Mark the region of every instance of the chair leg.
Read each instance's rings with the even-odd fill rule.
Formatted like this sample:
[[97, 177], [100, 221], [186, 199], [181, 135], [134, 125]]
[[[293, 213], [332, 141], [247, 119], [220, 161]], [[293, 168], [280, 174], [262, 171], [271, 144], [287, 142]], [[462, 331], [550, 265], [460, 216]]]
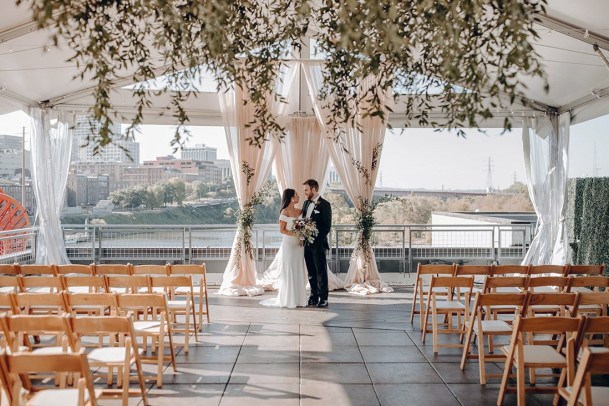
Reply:
[[437, 312], [435, 300], [435, 297], [433, 297], [432, 304], [432, 327], [433, 349], [433, 353], [436, 354], [438, 353], [438, 331]]
[[158, 350], [157, 359], [157, 386], [158, 388], [162, 388], [162, 381], [164, 361], [164, 337], [162, 333], [159, 335], [157, 352]]
[[513, 359], [508, 355], [505, 362], [503, 374], [500, 389], [498, 396], [497, 402], [497, 406], [502, 406], [506, 391], [513, 363]]
[[461, 370], [464, 370], [467, 360], [471, 346], [471, 338], [473, 331], [473, 322], [472, 324], [467, 330], [465, 340], [463, 343], [464, 344], [460, 367]]
[[413, 295], [412, 305], [411, 308], [410, 323], [412, 324], [414, 320], [415, 310], [417, 297], [418, 287], [418, 279], [415, 283]]
[[524, 357], [519, 354], [519, 358], [517, 368], [517, 402], [518, 406], [526, 406], [526, 389], [525, 384], [526, 376], [526, 372], [524, 364]]
[[484, 346], [484, 336], [482, 335], [479, 341], [481, 343], [478, 347], [479, 368], [480, 378], [480, 384], [482, 385], [486, 385], [486, 362]]
[[[427, 331], [429, 314], [429, 308], [428, 306], [425, 310], [425, 314], [424, 318], [420, 319], [423, 324], [422, 329], [422, 343], [425, 344]], [[423, 310], [421, 307], [421, 315], [423, 314]]]

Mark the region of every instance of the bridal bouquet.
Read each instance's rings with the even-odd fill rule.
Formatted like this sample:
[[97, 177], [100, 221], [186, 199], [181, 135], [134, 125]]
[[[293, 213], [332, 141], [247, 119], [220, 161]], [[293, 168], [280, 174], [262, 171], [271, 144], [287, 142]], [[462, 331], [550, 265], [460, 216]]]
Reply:
[[303, 218], [299, 218], [294, 221], [294, 230], [299, 238], [301, 246], [303, 246], [307, 243], [312, 244], [318, 234], [318, 230], [315, 223], [311, 219]]

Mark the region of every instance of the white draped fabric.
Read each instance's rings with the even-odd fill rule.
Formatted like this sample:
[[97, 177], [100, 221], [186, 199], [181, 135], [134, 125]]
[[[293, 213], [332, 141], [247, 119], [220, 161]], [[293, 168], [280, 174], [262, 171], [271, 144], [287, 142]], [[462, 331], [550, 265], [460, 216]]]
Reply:
[[[285, 117], [286, 135], [282, 142], [278, 142], [273, 167], [276, 175], [280, 193], [287, 188], [295, 189], [302, 196], [302, 183], [309, 178], [317, 179], [320, 184], [320, 194], [323, 194], [326, 184], [329, 165], [329, 153], [324, 141], [324, 137], [316, 117]], [[266, 290], [277, 290], [281, 272], [282, 256], [282, 249], [280, 248], [271, 264], [258, 280], [258, 284]], [[343, 289], [343, 282], [328, 269], [329, 290]]]
[[528, 190], [533, 205], [538, 217], [537, 232], [523, 261], [523, 265], [551, 264], [564, 265], [567, 260], [567, 243], [566, 210], [567, 202], [566, 189], [568, 170], [568, 158], [570, 115], [568, 112], [558, 116], [546, 117], [536, 120], [526, 119], [523, 124], [522, 137]]
[[[371, 202], [380, 162], [380, 155], [386, 131], [386, 124], [378, 117], [364, 117], [360, 115], [353, 126], [344, 126], [339, 133], [340, 137], [337, 143], [328, 140], [327, 144], [331, 158], [344, 188], [357, 210], [362, 210], [362, 199]], [[392, 288], [382, 280], [377, 268], [373, 248], [369, 247], [371, 255], [367, 257], [357, 246], [352, 255], [348, 272], [345, 281], [345, 288], [352, 293], [363, 295], [382, 292], [393, 292]], [[322, 83], [322, 67], [318, 64], [310, 63], [303, 66], [314, 109], [327, 137], [332, 137], [336, 135], [335, 129], [327, 126], [332, 113], [327, 107], [327, 100], [320, 100], [319, 96]], [[363, 89], [375, 87], [375, 78], [369, 77], [360, 84]], [[378, 97], [388, 97], [383, 94]]]
[[[243, 208], [249, 202], [252, 197], [268, 180], [277, 144], [273, 142], [264, 142], [261, 147], [251, 145], [248, 139], [253, 137], [254, 126], [250, 126], [255, 116], [255, 109], [252, 103], [243, 104], [247, 97], [247, 92], [238, 86], [219, 92], [220, 106], [224, 124], [232, 171], [239, 206]], [[250, 296], [264, 294], [264, 289], [256, 284], [256, 263], [246, 251], [239, 233], [237, 233], [234, 240], [231, 253], [218, 294], [232, 296], [246, 295]], [[293, 64], [282, 64], [279, 70], [276, 88], [276, 93], [286, 100], [289, 98], [296, 71], [297, 65]], [[270, 95], [268, 98], [272, 113], [276, 115], [284, 115], [289, 104], [281, 99], [277, 99]]]
[[36, 264], [66, 264], [70, 263], [67, 257], [60, 221], [60, 214], [63, 206], [69, 169], [72, 142], [70, 125], [62, 114], [52, 125], [49, 113], [39, 108], [30, 108], [30, 115], [32, 122], [31, 142], [32, 176], [33, 189], [37, 204], [37, 219], [39, 226], [39, 232], [37, 240], [36, 259]]

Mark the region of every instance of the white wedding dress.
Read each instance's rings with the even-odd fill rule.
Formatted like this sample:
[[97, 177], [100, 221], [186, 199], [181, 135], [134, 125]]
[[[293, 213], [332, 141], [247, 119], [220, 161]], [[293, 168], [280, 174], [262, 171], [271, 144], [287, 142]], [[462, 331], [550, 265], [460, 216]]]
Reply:
[[[307, 296], [306, 291], [307, 275], [305, 267], [304, 254], [304, 247], [300, 246], [298, 237], [283, 235], [281, 249], [283, 253], [282, 258], [282, 270], [279, 279], [278, 294], [276, 298], [268, 299], [259, 302], [264, 306], [287, 307], [287, 308], [304, 307], [307, 305]], [[286, 216], [282, 214], [278, 220], [287, 222], [286, 229], [292, 231], [295, 218]]]

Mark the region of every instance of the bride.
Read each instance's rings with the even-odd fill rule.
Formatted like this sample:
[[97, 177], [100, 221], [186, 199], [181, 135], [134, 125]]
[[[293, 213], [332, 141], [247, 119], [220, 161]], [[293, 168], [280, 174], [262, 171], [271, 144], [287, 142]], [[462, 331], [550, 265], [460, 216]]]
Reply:
[[300, 241], [293, 229], [294, 221], [301, 216], [301, 209], [297, 209], [295, 206], [299, 201], [299, 197], [295, 190], [287, 188], [283, 193], [279, 223], [280, 233], [284, 235], [281, 243], [282, 259], [282, 270], [279, 278], [278, 295], [276, 298], [268, 299], [260, 303], [265, 306], [272, 306], [292, 308], [299, 307], [305, 307], [307, 304], [306, 285], [306, 274], [304, 258], [304, 247], [300, 246]]

